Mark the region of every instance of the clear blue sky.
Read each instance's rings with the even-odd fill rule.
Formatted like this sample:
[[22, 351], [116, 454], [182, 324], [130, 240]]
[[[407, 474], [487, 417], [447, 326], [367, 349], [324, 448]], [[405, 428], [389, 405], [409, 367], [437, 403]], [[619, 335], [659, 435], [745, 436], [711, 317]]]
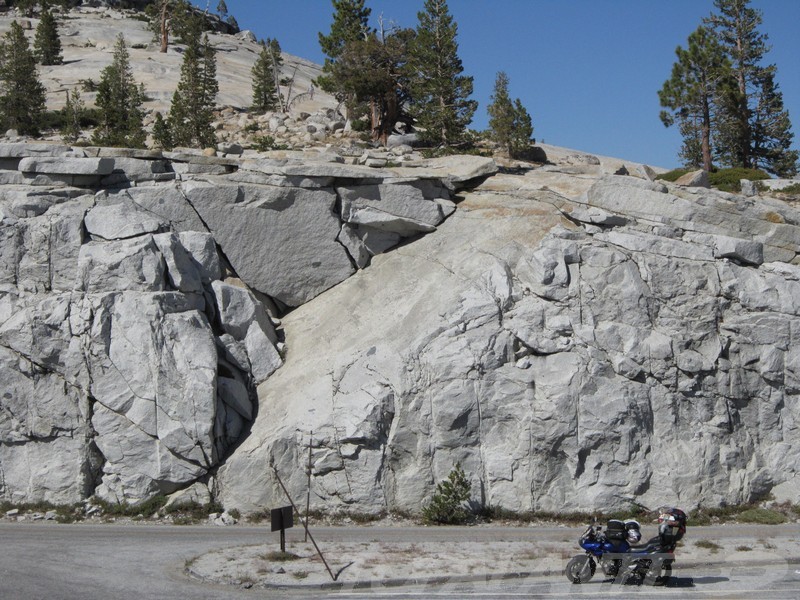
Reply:
[[[676, 46], [686, 44], [687, 37], [713, 9], [713, 0], [449, 0], [449, 8], [459, 26], [459, 52], [466, 74], [474, 77], [474, 98], [480, 103], [471, 127], [481, 130], [487, 127], [486, 110], [498, 70], [509, 74], [511, 97], [519, 97], [532, 117], [537, 141], [664, 167], [679, 166], [680, 137], [674, 127], [667, 130], [660, 122], [657, 92], [670, 74]], [[234, 15], [242, 29], [251, 29], [258, 38], [277, 37], [284, 51], [322, 64], [324, 58], [318, 45], [318, 32], [329, 33], [333, 10], [330, 0], [225, 0], [230, 14]], [[794, 124], [795, 148], [800, 146], [800, 0], [753, 0], [750, 5], [763, 11], [762, 31], [768, 34], [772, 48], [766, 60], [778, 65], [778, 81]], [[375, 26], [379, 15], [404, 27], [416, 27], [425, 0], [366, 0]], [[207, 0], [213, 11], [219, 0]], [[206, 0], [195, 0], [195, 4], [206, 7]]]

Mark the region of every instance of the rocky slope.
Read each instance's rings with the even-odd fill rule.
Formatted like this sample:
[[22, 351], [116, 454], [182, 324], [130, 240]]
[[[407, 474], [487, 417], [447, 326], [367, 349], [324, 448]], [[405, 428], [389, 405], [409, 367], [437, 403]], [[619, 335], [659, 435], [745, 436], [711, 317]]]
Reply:
[[799, 456], [796, 425], [800, 362], [795, 339], [800, 322], [800, 212], [780, 200], [663, 184], [639, 176], [609, 175], [607, 166], [575, 153], [521, 175], [500, 175], [491, 159], [460, 157], [380, 168], [359, 166], [333, 152], [215, 157], [32, 144], [0, 145], [2, 261], [0, 299], [0, 497], [17, 501], [73, 502], [93, 495], [129, 502], [189, 488], [197, 499], [215, 494], [227, 507], [250, 511], [283, 503], [273, 467], [299, 497], [304, 491], [309, 439], [312, 445], [313, 503], [316, 508], [375, 512], [394, 509], [418, 511], [456, 462], [471, 476], [476, 503], [520, 511], [624, 507], [629, 503], [694, 505], [743, 502], [767, 495], [793, 499]]
[[36, 144], [0, 144], [0, 381], [0, 499], [70, 503], [95, 495], [109, 500], [135, 502], [202, 482], [246, 432], [260, 410], [254, 389], [282, 364], [283, 334], [275, 329], [279, 311], [308, 301], [368, 265], [371, 258], [407, 238], [434, 230], [454, 209], [449, 193], [458, 183], [496, 171], [490, 159], [473, 159], [452, 170], [445, 159], [422, 166], [389, 170], [346, 164], [339, 155], [311, 153], [303, 158], [223, 157]]
[[[272, 470], [276, 468], [296, 498], [305, 494], [309, 442], [314, 508], [363, 512], [420, 509], [457, 462], [469, 473], [476, 504], [520, 511], [613, 509], [629, 505], [738, 503], [766, 496], [796, 501], [800, 460], [797, 428], [800, 363], [796, 338], [800, 329], [800, 211], [778, 199], [656, 183], [644, 167], [548, 146], [540, 148], [550, 163], [503, 175], [492, 160], [468, 157], [423, 161], [406, 146], [379, 153], [353, 149], [328, 97], [303, 98], [287, 113], [254, 120], [238, 110], [247, 104], [254, 42], [220, 35], [220, 72], [232, 75], [223, 93], [218, 156], [21, 143], [0, 143], [0, 500], [74, 502], [93, 496], [131, 502], [170, 492], [206, 502], [212, 493], [228, 507], [250, 512], [286, 503]], [[163, 109], [179, 68], [179, 53], [154, 54], [143, 24], [112, 11], [80, 9], [66, 47], [67, 65], [44, 72], [52, 102], [104, 66], [121, 22], [133, 44], [134, 70]], [[295, 146], [338, 140], [334, 148], [264, 154], [249, 151], [241, 130], [251, 123]], [[312, 77], [317, 67], [296, 61], [298, 77]]]
[[523, 176], [496, 176], [466, 195], [453, 216], [430, 235], [376, 259], [370, 268], [306, 304], [283, 319], [289, 347], [286, 364], [258, 390], [263, 413], [249, 437], [220, 470], [217, 489], [225, 503], [249, 510], [283, 501], [271, 470], [274, 465], [298, 496], [304, 491], [308, 442], [312, 438], [313, 502], [318, 507], [375, 511], [390, 509], [418, 511], [456, 462], [471, 476], [476, 503], [513, 510], [586, 510], [669, 503], [687, 506], [745, 502], [773, 493], [778, 499], [796, 500], [798, 459], [798, 352], [800, 212], [782, 202], [657, 183], [567, 167], [534, 170]]
[[[134, 80], [144, 86], [147, 98], [145, 126], [150, 129], [156, 111], [167, 113], [180, 76], [183, 45], [172, 43], [166, 53], [161, 54], [141, 12], [104, 7], [82, 6], [58, 14], [58, 23], [65, 64], [39, 67], [39, 76], [47, 91], [47, 107], [53, 111], [63, 107], [67, 91], [78, 90], [87, 107], [93, 107], [102, 70], [111, 63], [113, 47], [120, 32], [126, 38]], [[347, 140], [343, 119], [332, 111], [338, 105], [332, 97], [316, 88], [311, 94], [311, 82], [320, 74], [320, 67], [310, 61], [283, 53], [282, 77], [292, 83], [281, 87], [283, 98], [291, 107], [291, 114], [277, 113], [255, 115], [244, 110], [252, 104], [251, 71], [261, 48], [252, 32], [243, 31], [235, 35], [211, 32], [209, 37], [217, 52], [217, 72], [225, 77], [217, 98], [216, 126], [219, 142], [235, 141], [246, 146], [260, 136], [269, 135], [279, 143], [300, 149], [312, 142]], [[32, 45], [38, 18], [27, 18], [12, 9], [9, 13], [0, 11], [0, 35], [4, 35], [13, 20], [21, 22]], [[91, 132], [85, 131], [84, 141], [89, 139]], [[57, 133], [50, 137], [54, 142], [59, 140]]]

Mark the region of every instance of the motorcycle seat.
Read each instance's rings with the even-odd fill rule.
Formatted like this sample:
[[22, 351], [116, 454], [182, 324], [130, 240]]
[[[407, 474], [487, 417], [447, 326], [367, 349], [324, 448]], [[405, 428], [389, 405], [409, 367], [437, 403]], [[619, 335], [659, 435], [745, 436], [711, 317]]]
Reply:
[[667, 550], [663, 547], [661, 537], [657, 536], [647, 541], [644, 545], [636, 546], [631, 546], [630, 552], [635, 553], [657, 553], [664, 552]]

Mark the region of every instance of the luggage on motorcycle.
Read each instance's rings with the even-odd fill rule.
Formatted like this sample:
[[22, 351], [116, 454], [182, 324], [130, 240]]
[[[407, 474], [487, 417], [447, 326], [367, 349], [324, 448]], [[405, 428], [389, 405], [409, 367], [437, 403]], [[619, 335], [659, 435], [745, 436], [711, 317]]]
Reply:
[[611, 541], [621, 541], [626, 539], [626, 529], [623, 521], [612, 519], [607, 522], [606, 530], [605, 534], [607, 539]]
[[667, 551], [673, 551], [678, 541], [681, 540], [686, 531], [686, 526], [687, 516], [682, 510], [670, 507], [664, 507], [659, 510], [659, 538], [662, 548]]

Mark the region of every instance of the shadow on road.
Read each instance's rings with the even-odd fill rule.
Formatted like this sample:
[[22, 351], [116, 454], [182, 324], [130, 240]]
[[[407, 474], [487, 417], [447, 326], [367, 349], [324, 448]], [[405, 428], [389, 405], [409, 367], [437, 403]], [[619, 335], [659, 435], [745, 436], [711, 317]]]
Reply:
[[689, 581], [693, 582], [692, 585], [710, 585], [716, 583], [721, 583], [724, 581], [731, 581], [730, 577], [686, 577]]

